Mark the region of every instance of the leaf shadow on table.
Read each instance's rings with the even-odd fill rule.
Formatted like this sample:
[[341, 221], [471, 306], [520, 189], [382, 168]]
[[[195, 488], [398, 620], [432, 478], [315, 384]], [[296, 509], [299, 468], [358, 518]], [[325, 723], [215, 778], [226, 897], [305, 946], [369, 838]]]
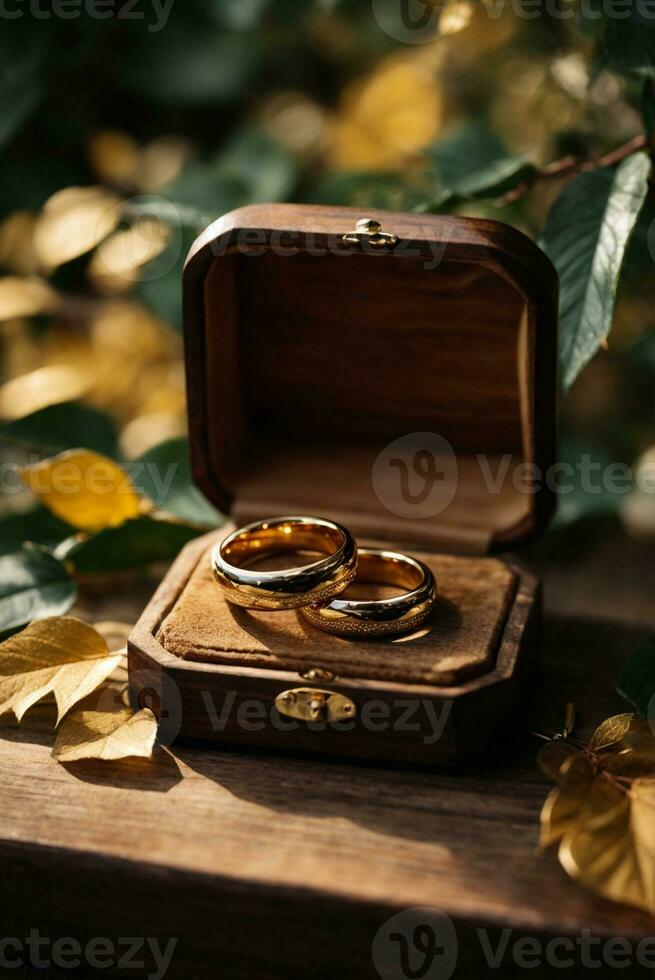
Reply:
[[31, 708], [20, 723], [12, 713], [0, 717], [0, 739], [18, 744], [31, 744], [51, 747], [54, 742], [54, 732], [56, 721], [56, 708], [54, 703], [43, 702]]
[[180, 783], [183, 777], [175, 758], [168, 750], [157, 749], [151, 758], [138, 758], [134, 757], [117, 760], [103, 760], [87, 759], [64, 763], [60, 763], [67, 772], [81, 781], [96, 785], [143, 792], [166, 793]]

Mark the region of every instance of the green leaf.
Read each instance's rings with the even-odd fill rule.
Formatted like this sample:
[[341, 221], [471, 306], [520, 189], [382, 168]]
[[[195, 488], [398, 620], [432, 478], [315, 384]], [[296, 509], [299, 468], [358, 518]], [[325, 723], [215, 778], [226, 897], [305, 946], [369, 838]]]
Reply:
[[174, 516], [189, 523], [206, 527], [216, 527], [223, 523], [223, 517], [209, 502], [195, 485], [191, 473], [188, 441], [183, 438], [166, 441], [152, 448], [133, 463], [134, 482], [137, 490], [149, 497], [157, 506]]
[[638, 5], [634, 3], [624, 12], [629, 16], [620, 18], [607, 16], [605, 32], [601, 45], [604, 65], [624, 74], [635, 74], [655, 78], [655, 22], [652, 17], [646, 18], [636, 9]]
[[124, 207], [124, 213], [130, 220], [135, 222], [145, 217], [152, 217], [175, 227], [181, 226], [185, 231], [191, 229], [193, 236], [191, 242], [205, 228], [207, 215], [206, 210], [182, 204], [156, 196], [144, 196], [127, 201]]
[[542, 246], [556, 266], [560, 279], [560, 365], [563, 385], [568, 388], [598, 349], [611, 330], [617, 288], [627, 246], [647, 194], [651, 163], [646, 153], [636, 153], [629, 157], [617, 168], [603, 168], [577, 176], [557, 200], [549, 215], [542, 236]]
[[25, 625], [32, 620], [64, 614], [75, 602], [77, 591], [75, 583], [63, 563], [41, 548], [28, 548], [20, 552], [0, 558], [0, 630], [4, 631]]
[[165, 320], [167, 324], [179, 331], [182, 329], [182, 292], [180, 287], [183, 264], [183, 258], [178, 263], [171, 271], [156, 279], [145, 279], [138, 284], [136, 291], [139, 298], [153, 313]]
[[280, 201], [291, 195], [297, 176], [297, 166], [294, 157], [262, 131], [249, 125], [230, 139], [225, 147], [214, 158], [190, 164], [167, 190], [167, 196], [178, 205], [202, 210], [205, 216], [205, 225], [212, 216], [217, 217], [224, 212], [248, 203]]
[[0, 520], [0, 555], [9, 554], [19, 551], [27, 543], [35, 543], [47, 547], [52, 547], [73, 533], [73, 528], [56, 517], [44, 507], [37, 507], [26, 513], [14, 514]]
[[471, 122], [458, 127], [451, 135], [441, 140], [428, 150], [428, 158], [432, 161], [439, 188], [439, 195], [422, 210], [442, 207], [457, 200], [501, 196], [520, 185], [535, 173], [535, 168], [525, 158], [509, 154], [501, 140], [482, 122]]
[[619, 693], [635, 706], [643, 717], [649, 719], [649, 708], [652, 718], [652, 712], [655, 705], [653, 699], [655, 695], [655, 640], [647, 638], [637, 649], [627, 661], [620, 675], [617, 685]]
[[234, 136], [220, 156], [219, 166], [222, 172], [245, 181], [248, 191], [248, 203], [278, 201], [286, 199], [293, 189], [297, 176], [297, 167], [294, 157], [278, 143], [261, 130], [253, 127], [246, 127]]
[[[248, 127], [236, 135], [221, 152], [211, 159], [190, 164], [165, 191], [170, 203], [157, 208], [154, 200], [145, 204], [141, 211], [173, 222], [175, 228], [182, 224], [181, 242], [176, 239], [163, 254], [143, 270], [142, 280], [137, 287], [138, 295], [148, 307], [179, 330], [182, 320], [180, 284], [185, 257], [195, 238], [209, 223], [220, 215], [248, 203], [278, 201], [292, 196], [297, 176], [297, 166], [293, 157], [265, 134], [254, 128]], [[141, 206], [130, 206], [133, 213], [138, 214]], [[167, 269], [166, 273], [153, 275], [159, 268]]]
[[[182, 330], [182, 294], [181, 285], [183, 269], [187, 254], [196, 237], [209, 222], [210, 217], [199, 220], [197, 225], [183, 226], [181, 242], [175, 240], [156, 262], [145, 266], [143, 279], [137, 284], [137, 293], [144, 304], [156, 314], [177, 330]], [[168, 269], [165, 273], [153, 276], [153, 269], [158, 261], [160, 268]], [[187, 208], [187, 217], [191, 218], [191, 212]], [[179, 213], [184, 213], [182, 208]]]
[[0, 425], [0, 440], [29, 447], [49, 455], [54, 455], [66, 450], [81, 447], [92, 449], [105, 455], [115, 456], [117, 449], [117, 434], [113, 423], [109, 416], [97, 409], [75, 402], [66, 402], [44, 408], [22, 418]]
[[187, 525], [144, 517], [130, 520], [117, 527], [105, 529], [93, 536], [81, 541], [74, 537], [57, 548], [57, 556], [72, 567], [76, 573], [86, 575], [113, 573], [142, 568], [157, 562], [168, 562], [175, 558], [184, 545], [204, 531]]

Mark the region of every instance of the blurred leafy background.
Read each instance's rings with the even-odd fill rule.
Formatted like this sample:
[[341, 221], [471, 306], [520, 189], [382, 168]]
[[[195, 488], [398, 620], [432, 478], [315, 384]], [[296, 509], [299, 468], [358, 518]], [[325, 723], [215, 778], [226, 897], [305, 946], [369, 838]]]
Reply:
[[[70, 570], [78, 579], [172, 557], [185, 540], [222, 519], [192, 487], [186, 462], [184, 378], [180, 329], [180, 276], [186, 250], [199, 231], [224, 211], [250, 202], [283, 200], [463, 214], [507, 220], [546, 245], [562, 276], [562, 374], [569, 390], [563, 403], [563, 455], [621, 462], [642, 469], [655, 466], [653, 255], [651, 177], [655, 28], [631, 11], [628, 19], [584, 18], [573, 0], [560, 0], [557, 16], [521, 17], [511, 5], [453, 0], [433, 5], [426, 35], [403, 37], [400, 0], [177, 0], [160, 31], [155, 8], [144, 0], [131, 16], [91, 16], [38, 18], [29, 13], [3, 22], [0, 34], [0, 432], [4, 463], [23, 465], [81, 446], [116, 460], [178, 461], [174, 487], [164, 502], [146, 486], [121, 524], [99, 518], [94, 528], [81, 526], [74, 512], [39, 505], [29, 489], [4, 494], [0, 514], [0, 601], [12, 599], [2, 626], [15, 629], [36, 613], [62, 611], [72, 601]], [[567, 497], [542, 554], [559, 562], [580, 548], [601, 521], [642, 543], [655, 538], [654, 495], [638, 492]], [[40, 600], [17, 613], [13, 595], [18, 567]]]

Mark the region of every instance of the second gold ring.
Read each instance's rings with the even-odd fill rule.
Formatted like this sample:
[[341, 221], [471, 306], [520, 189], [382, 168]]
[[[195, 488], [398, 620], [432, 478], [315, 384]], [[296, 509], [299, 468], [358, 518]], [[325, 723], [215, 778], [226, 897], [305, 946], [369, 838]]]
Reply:
[[342, 595], [327, 603], [307, 606], [301, 610], [302, 615], [313, 625], [327, 632], [342, 636], [371, 638], [401, 634], [416, 628], [424, 622], [434, 607], [437, 595], [437, 586], [433, 573], [423, 562], [400, 553], [370, 548], [359, 548], [357, 582], [401, 587], [408, 590], [388, 598], [372, 599], [351, 599]]

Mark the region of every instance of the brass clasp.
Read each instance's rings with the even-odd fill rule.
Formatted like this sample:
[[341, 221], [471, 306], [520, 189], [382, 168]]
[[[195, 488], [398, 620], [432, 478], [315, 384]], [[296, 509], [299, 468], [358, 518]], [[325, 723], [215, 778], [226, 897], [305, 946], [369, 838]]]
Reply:
[[330, 722], [350, 719], [356, 717], [356, 705], [344, 695], [333, 691], [309, 688], [298, 688], [281, 692], [275, 699], [275, 706], [280, 714], [293, 718], [309, 722]]
[[344, 235], [342, 240], [348, 244], [360, 244], [367, 245], [373, 248], [392, 248], [396, 245], [398, 240], [396, 235], [382, 231], [382, 226], [380, 222], [374, 219], [368, 218], [364, 218], [357, 222], [355, 230]]

